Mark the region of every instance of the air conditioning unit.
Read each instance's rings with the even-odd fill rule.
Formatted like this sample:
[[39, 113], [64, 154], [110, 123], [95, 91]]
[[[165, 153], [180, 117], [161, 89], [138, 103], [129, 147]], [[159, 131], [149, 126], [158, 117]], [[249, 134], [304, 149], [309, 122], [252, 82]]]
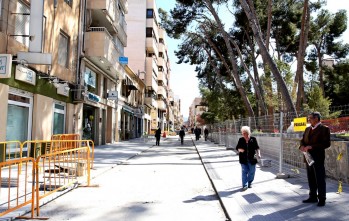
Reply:
[[73, 102], [77, 103], [82, 102], [85, 100], [86, 89], [87, 88], [83, 85], [78, 84], [74, 86], [73, 93], [74, 91], [73, 96]]

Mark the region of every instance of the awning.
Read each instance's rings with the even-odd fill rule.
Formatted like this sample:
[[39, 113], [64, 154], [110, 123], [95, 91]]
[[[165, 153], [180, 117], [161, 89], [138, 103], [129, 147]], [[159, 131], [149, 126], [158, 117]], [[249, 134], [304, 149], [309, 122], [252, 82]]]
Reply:
[[132, 115], [134, 114], [134, 111], [132, 109], [126, 108], [125, 109], [125, 105], [122, 109], [122, 111], [126, 112]]
[[129, 90], [138, 90], [137, 87], [136, 87], [133, 85], [126, 85], [126, 89]]

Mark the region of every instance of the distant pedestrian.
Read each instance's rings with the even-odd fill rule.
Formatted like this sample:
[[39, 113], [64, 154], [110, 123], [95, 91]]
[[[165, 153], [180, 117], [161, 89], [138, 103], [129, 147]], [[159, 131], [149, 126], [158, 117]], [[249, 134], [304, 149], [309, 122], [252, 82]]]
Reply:
[[236, 147], [236, 149], [239, 153], [239, 161], [241, 165], [242, 171], [242, 190], [244, 191], [248, 188], [252, 188], [252, 183], [254, 179], [256, 169], [257, 157], [261, 158], [260, 151], [256, 138], [251, 136], [250, 128], [248, 126], [242, 126], [241, 130], [242, 135], [244, 136], [240, 138]]
[[325, 126], [320, 122], [321, 116], [319, 112], [313, 112], [308, 116], [308, 120], [312, 126], [307, 127], [303, 135], [300, 145], [299, 149], [303, 152], [307, 152], [313, 157], [314, 163], [310, 166], [306, 162], [307, 175], [308, 179], [309, 191], [309, 198], [303, 201], [303, 203], [318, 203], [317, 206], [325, 206], [326, 196], [326, 184], [325, 177], [326, 177], [324, 164], [325, 158], [325, 150], [331, 146], [330, 137], [330, 129], [326, 126]]
[[205, 141], [207, 141], [208, 136], [209, 132], [206, 126], [204, 130]]
[[196, 141], [198, 141], [200, 137], [200, 132], [198, 127], [195, 127], [194, 132], [196, 139]]
[[155, 134], [156, 142], [156, 146], [159, 146], [160, 144], [161, 130], [160, 126], [156, 131]]
[[185, 134], [185, 133], [183, 126], [179, 132], [180, 139], [181, 141], [181, 145], [183, 145], [183, 142]]

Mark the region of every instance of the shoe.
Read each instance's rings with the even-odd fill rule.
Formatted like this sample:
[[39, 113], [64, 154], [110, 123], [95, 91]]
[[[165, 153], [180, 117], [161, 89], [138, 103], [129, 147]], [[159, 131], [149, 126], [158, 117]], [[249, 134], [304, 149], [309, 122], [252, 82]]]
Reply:
[[249, 183], [248, 188], [252, 188], [252, 184], [250, 184]]
[[249, 187], [245, 186], [242, 188], [242, 191], [246, 191], [248, 188]]
[[308, 198], [308, 199], [301, 201], [304, 203], [316, 203], [319, 201], [315, 198]]
[[319, 200], [318, 204], [317, 205], [318, 207], [322, 207], [325, 206], [325, 201], [323, 200]]

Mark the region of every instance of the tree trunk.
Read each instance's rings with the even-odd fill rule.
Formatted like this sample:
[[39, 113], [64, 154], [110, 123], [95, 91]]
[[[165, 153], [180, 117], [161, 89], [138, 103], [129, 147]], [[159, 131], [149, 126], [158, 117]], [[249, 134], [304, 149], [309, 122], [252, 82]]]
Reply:
[[[273, 114], [274, 112], [274, 107], [271, 101], [272, 101], [273, 97], [272, 88], [272, 81], [270, 72], [267, 64], [265, 62], [264, 64], [265, 77], [267, 80], [267, 84], [266, 85], [268, 89], [267, 92], [267, 97], [268, 97], [270, 101], [268, 105], [268, 112], [269, 114]], [[268, 53], [269, 53], [271, 27], [272, 19], [272, 0], [268, 0], [268, 9], [267, 7], [268, 15], [267, 27], [266, 40], [266, 45]]]
[[240, 59], [240, 60], [252, 83], [255, 90], [257, 101], [262, 110], [263, 115], [266, 114], [266, 111], [264, 102], [262, 97], [261, 92], [255, 80], [251, 74], [250, 70], [249, 69], [246, 65], [244, 61], [240, 50], [238, 46], [234, 40], [232, 39], [229, 40], [233, 43], [233, 44], [239, 55]]
[[304, 80], [303, 76], [304, 60], [305, 52], [307, 45], [310, 20], [309, 0], [305, 0], [304, 3], [303, 13], [301, 25], [301, 30], [299, 48], [298, 52], [297, 65], [297, 69], [295, 78], [294, 87], [297, 87], [297, 83], [298, 83], [298, 87], [297, 98], [296, 107], [298, 112], [300, 111], [302, 103], [304, 102]]
[[236, 83], [236, 86], [243, 100], [249, 116], [254, 118], [254, 112], [252, 108], [251, 104], [243, 87], [242, 84], [241, 80], [238, 74], [238, 67], [236, 62], [234, 59], [234, 54], [232, 48], [230, 44], [229, 37], [225, 30], [224, 29], [222, 24], [214, 8], [213, 7], [211, 0], [204, 0], [205, 3], [218, 25], [218, 28], [224, 39], [226, 46], [228, 50], [229, 58], [230, 63], [231, 61], [233, 71], [232, 73]]
[[254, 34], [254, 36], [260, 49], [261, 54], [262, 56], [263, 62], [268, 64], [270, 69], [274, 76], [280, 87], [280, 90], [283, 96], [283, 98], [287, 107], [287, 111], [290, 111], [296, 113], [296, 110], [291, 98], [290, 94], [284, 81], [275, 63], [272, 58], [268, 52], [263, 40], [262, 36], [260, 32], [259, 24], [258, 24], [256, 19], [252, 19], [257, 16], [255, 16], [255, 12], [247, 5], [246, 0], [239, 0], [243, 9], [244, 9], [246, 15], [249, 21]]

